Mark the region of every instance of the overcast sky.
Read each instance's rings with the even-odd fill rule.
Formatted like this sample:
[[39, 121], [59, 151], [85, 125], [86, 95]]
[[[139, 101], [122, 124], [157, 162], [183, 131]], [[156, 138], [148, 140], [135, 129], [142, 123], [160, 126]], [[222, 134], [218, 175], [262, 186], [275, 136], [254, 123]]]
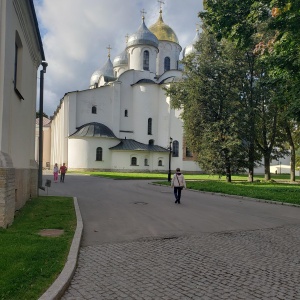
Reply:
[[[44, 112], [50, 116], [52, 116], [64, 94], [71, 91], [88, 89], [90, 78], [93, 72], [103, 66], [108, 58], [107, 46], [111, 45], [111, 60], [125, 49], [126, 35], [135, 33], [141, 24], [141, 10], [146, 10], [145, 23], [148, 28], [158, 20], [160, 5], [157, 0], [34, 0], [48, 68], [45, 75], [44, 98]], [[164, 0], [165, 4], [162, 5], [164, 22], [170, 26], [175, 32], [183, 49], [192, 42], [196, 32], [196, 24], [199, 23], [198, 12], [202, 10], [202, 0]]]

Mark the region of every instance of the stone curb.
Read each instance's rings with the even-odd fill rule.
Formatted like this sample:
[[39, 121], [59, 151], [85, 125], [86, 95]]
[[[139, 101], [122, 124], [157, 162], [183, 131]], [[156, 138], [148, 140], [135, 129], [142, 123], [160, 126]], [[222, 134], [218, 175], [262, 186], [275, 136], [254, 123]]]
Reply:
[[[242, 196], [226, 194], [221, 193], [209, 192], [191, 189], [187, 189], [187, 190], [195, 192], [199, 192], [201, 193], [215, 195], [224, 197], [228, 197], [232, 198], [241, 199], [249, 201], [261, 202], [266, 203], [280, 205], [291, 206], [300, 208], [300, 205], [296, 204], [283, 202], [277, 201], [267, 200], [263, 199], [253, 198]], [[151, 183], [150, 184], [168, 187], [170, 188], [172, 187], [164, 185]]]
[[82, 236], [83, 228], [83, 224], [81, 215], [76, 196], [74, 199], [74, 205], [76, 213], [77, 225], [76, 229], [70, 249], [67, 261], [61, 273], [54, 282], [49, 288], [38, 300], [57, 300], [61, 298], [68, 287], [76, 269], [77, 262], [80, 246]]

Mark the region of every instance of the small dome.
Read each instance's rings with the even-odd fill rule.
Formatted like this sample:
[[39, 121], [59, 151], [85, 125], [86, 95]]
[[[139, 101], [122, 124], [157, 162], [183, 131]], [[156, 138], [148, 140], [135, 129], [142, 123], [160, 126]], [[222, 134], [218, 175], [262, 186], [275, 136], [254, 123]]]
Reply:
[[90, 86], [94, 86], [97, 82], [98, 83], [100, 77], [103, 76], [112, 78], [114, 77], [113, 66], [112, 61], [111, 63], [110, 56], [104, 66], [100, 69], [95, 71], [92, 75], [90, 81]]
[[117, 67], [125, 65], [128, 65], [128, 54], [126, 50], [126, 48], [122, 53], [115, 57], [115, 58], [113, 62], [113, 67]]
[[195, 47], [195, 45], [200, 39], [200, 34], [198, 29], [196, 33], [196, 34], [191, 44], [186, 47], [183, 51], [183, 57], [184, 57], [192, 53], [196, 53], [197, 51]]
[[92, 75], [90, 81], [90, 86], [94, 86], [97, 82], [98, 84], [99, 79], [101, 75], [101, 74], [100, 70], [96, 70]]
[[76, 137], [99, 137], [116, 138], [116, 137], [110, 128], [109, 128], [105, 125], [101, 123], [96, 122], [92, 122], [83, 125], [78, 128], [77, 128], [76, 132], [69, 136]]
[[149, 29], [157, 38], [160, 41], [170, 41], [179, 44], [179, 42], [177, 36], [171, 27], [164, 23], [162, 16], [162, 11], [160, 11], [160, 15], [156, 23], [150, 26]]
[[127, 45], [127, 47], [138, 45], [148, 45], [153, 46], [157, 48], [159, 43], [159, 42], [156, 36], [147, 28], [143, 18], [143, 21], [141, 25], [136, 33], [131, 35], [128, 40]]

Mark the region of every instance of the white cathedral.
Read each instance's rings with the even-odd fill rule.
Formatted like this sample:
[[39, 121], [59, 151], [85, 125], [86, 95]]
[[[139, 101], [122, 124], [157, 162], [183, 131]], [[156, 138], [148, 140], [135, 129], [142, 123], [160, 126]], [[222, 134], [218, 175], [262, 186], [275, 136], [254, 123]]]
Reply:
[[[182, 77], [182, 70], [180, 65], [179, 58], [182, 48], [174, 31], [163, 21], [161, 9], [157, 22], [148, 29], [143, 16], [142, 23], [136, 32], [128, 37], [126, 47], [123, 52], [112, 61], [109, 53], [107, 62], [103, 67], [92, 74], [89, 88], [85, 90], [66, 93], [54, 114], [51, 124], [51, 166], [65, 162], [70, 170], [95, 170], [137, 172], [166, 172], [169, 168], [170, 160], [172, 171], [178, 167], [187, 172], [197, 172], [201, 169], [194, 160], [193, 155], [186, 146], [180, 110], [170, 109], [170, 98], [166, 96], [165, 88]], [[184, 49], [183, 56], [195, 51], [194, 44], [199, 37], [198, 31], [192, 43]]]

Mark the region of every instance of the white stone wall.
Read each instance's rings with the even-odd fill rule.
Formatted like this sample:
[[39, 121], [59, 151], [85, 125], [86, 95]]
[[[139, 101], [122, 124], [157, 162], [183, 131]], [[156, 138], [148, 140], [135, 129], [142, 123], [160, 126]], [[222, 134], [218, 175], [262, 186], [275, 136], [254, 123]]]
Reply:
[[[12, 223], [14, 215], [14, 210], [23, 206], [30, 196], [37, 196], [37, 170], [35, 162], [35, 134], [37, 70], [42, 60], [42, 55], [38, 35], [30, 5], [29, 0], [0, 0], [0, 129], [0, 151], [3, 159], [0, 164], [0, 227], [5, 227]], [[17, 76], [15, 76], [15, 63], [16, 43], [18, 47]]]
[[162, 75], [165, 71], [164, 70], [164, 63], [165, 57], [169, 57], [170, 59], [170, 70], [177, 70], [180, 52], [181, 52], [181, 46], [173, 42], [161, 41], [159, 43], [159, 51], [157, 56], [157, 60], [156, 65], [157, 71], [156, 71], [158, 75]]
[[[69, 138], [68, 166], [69, 169], [110, 169], [112, 160], [111, 155], [112, 152], [108, 149], [118, 144], [119, 144], [119, 140], [110, 138], [101, 138], [91, 137], [89, 138]], [[103, 151], [102, 161], [96, 161], [96, 148], [101, 147]], [[77, 154], [80, 153], [80, 155]]]

